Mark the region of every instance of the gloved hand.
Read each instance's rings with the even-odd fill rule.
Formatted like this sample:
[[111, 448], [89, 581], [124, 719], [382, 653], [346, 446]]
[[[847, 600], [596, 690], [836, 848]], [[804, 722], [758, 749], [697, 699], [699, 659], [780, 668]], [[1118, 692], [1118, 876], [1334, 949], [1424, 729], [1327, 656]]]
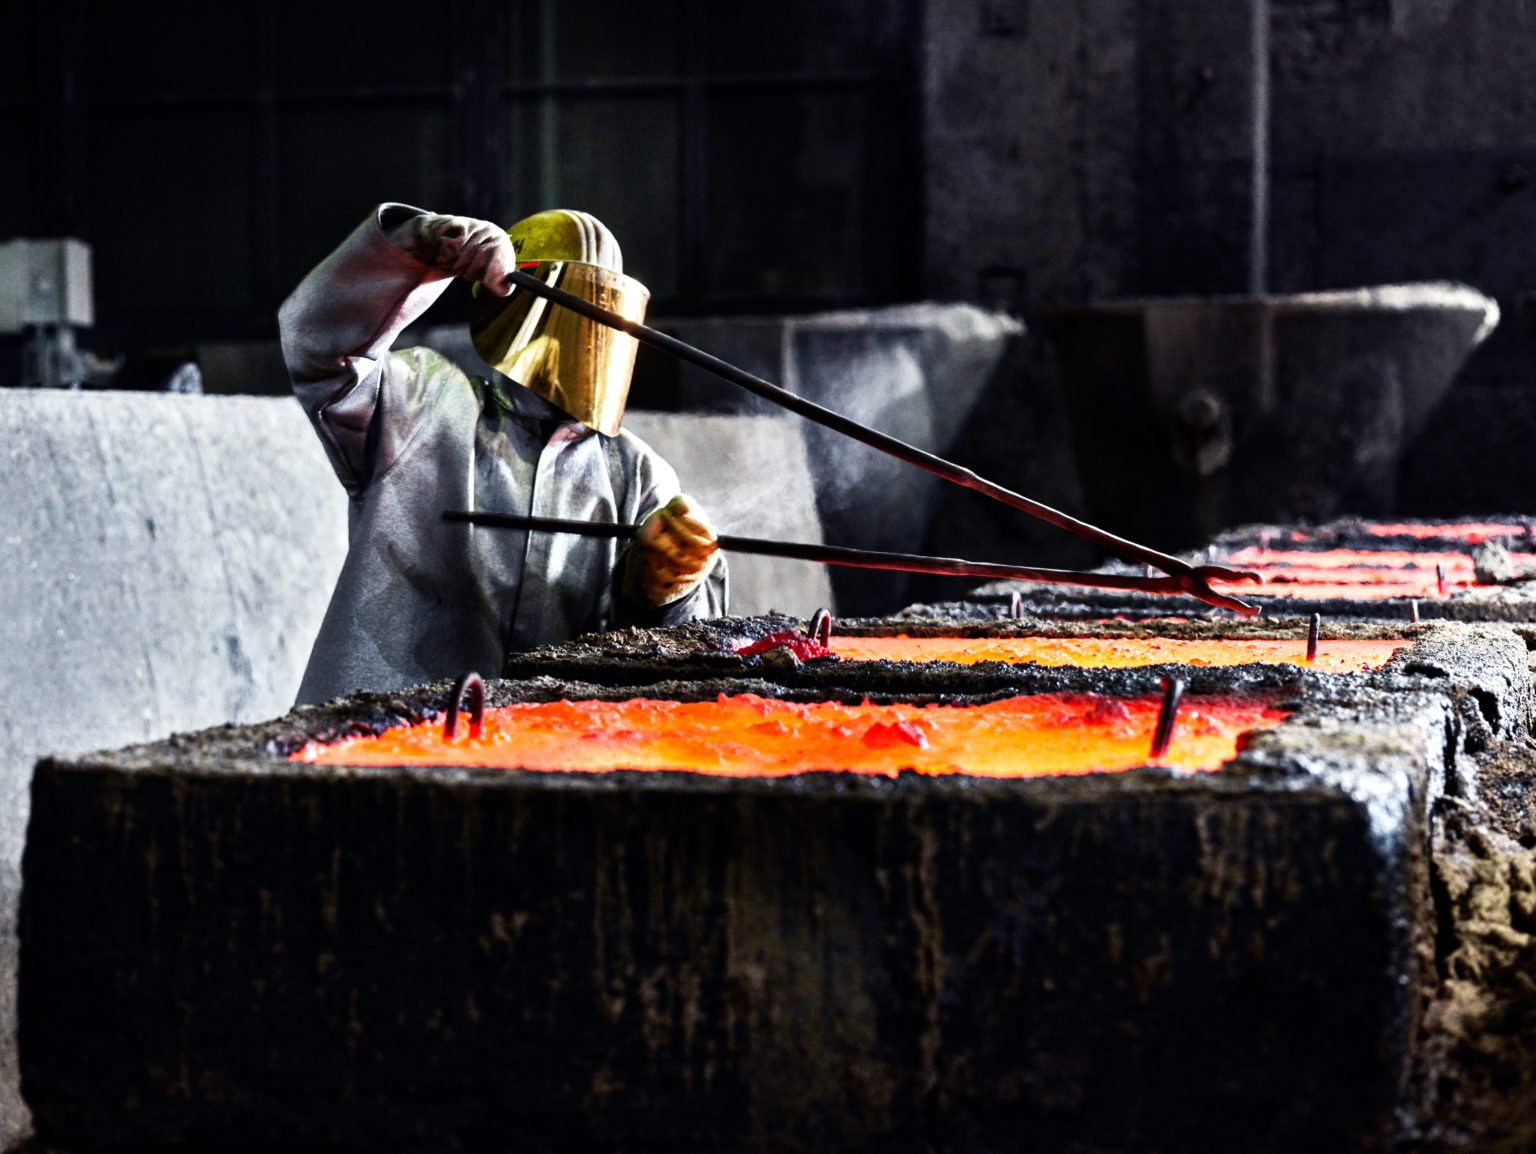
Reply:
[[717, 547], [714, 533], [701, 511], [685, 496], [679, 495], [645, 519], [628, 551], [622, 588], [624, 596], [633, 603], [653, 607], [666, 605], [686, 595], [706, 579], [713, 566]]
[[497, 295], [506, 296], [512, 289], [506, 279], [507, 273], [515, 267], [516, 255], [507, 233], [496, 224], [468, 217], [422, 213], [414, 215], [388, 229], [386, 234], [395, 246], [445, 275], [480, 282]]

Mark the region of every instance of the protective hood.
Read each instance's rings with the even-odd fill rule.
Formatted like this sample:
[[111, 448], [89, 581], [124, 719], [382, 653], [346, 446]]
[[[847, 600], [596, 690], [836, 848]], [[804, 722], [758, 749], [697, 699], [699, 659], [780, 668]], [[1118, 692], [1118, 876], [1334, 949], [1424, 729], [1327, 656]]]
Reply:
[[[553, 304], [525, 290], [516, 290], [502, 299], [477, 287], [470, 320], [473, 343], [484, 361], [585, 425], [607, 435], [617, 434], [627, 398], [638, 342], [632, 337]], [[650, 293], [640, 282], [624, 275], [622, 252], [614, 233], [590, 213], [556, 208], [526, 217], [507, 230], [522, 271], [638, 323], [642, 321]]]
[[[636, 338], [519, 289], [503, 299], [476, 286], [469, 324], [474, 347], [485, 362], [588, 427], [611, 436], [619, 431], [638, 347]], [[638, 323], [643, 322], [650, 291], [636, 279], [597, 264], [570, 260], [543, 260], [519, 265], [519, 270]]]

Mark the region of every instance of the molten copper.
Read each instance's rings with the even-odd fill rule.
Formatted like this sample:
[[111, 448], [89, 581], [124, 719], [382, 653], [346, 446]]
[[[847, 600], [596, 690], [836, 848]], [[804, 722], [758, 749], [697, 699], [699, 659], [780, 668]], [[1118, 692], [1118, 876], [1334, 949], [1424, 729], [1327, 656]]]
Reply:
[[[1392, 550], [1283, 550], [1248, 547], [1234, 552], [1230, 563], [1258, 572], [1265, 578], [1265, 595], [1312, 599], [1332, 598], [1379, 599], [1394, 597], [1430, 597], [1475, 585], [1474, 563], [1468, 554], [1456, 552], [1412, 552]], [[1536, 565], [1536, 554], [1522, 553], [1510, 555], [1517, 564]]]
[[[1362, 526], [1364, 533], [1379, 537], [1412, 537], [1422, 539], [1459, 540], [1474, 545], [1499, 538], [1529, 535], [1529, 527], [1524, 524], [1504, 523], [1443, 522], [1439, 523], [1368, 523]], [[1306, 530], [1298, 530], [1291, 534], [1292, 538], [1299, 541], [1309, 539]]]
[[[1492, 540], [1508, 538], [1528, 538], [1532, 536], [1532, 527], [1524, 523], [1504, 522], [1450, 522], [1393, 523], [1389, 522], [1356, 522], [1347, 527], [1350, 534], [1381, 538], [1411, 538], [1420, 540], [1453, 541], [1473, 546]], [[1336, 538], [1340, 535], [1337, 529], [1296, 528], [1284, 533], [1284, 539], [1297, 543]], [[1267, 530], [1261, 530], [1258, 535], [1259, 542], [1267, 548], [1273, 535]]]
[[[1224, 666], [1259, 663], [1304, 663], [1307, 645], [1300, 640], [1240, 639], [1195, 640], [1154, 637], [1008, 637], [1004, 638], [916, 637], [897, 635], [864, 637], [832, 636], [830, 644], [832, 653], [847, 660], [926, 661], [1039, 663], [1043, 665], [1118, 668], [1170, 663], [1198, 666]], [[1410, 642], [1403, 640], [1319, 640], [1312, 667], [1334, 673], [1364, 672], [1377, 668]]]
[[[775, 650], [786, 650], [801, 660], [832, 656], [832, 652], [824, 640], [818, 640], [817, 633], [823, 631], [816, 625], [809, 634], [793, 630], [780, 630], [771, 632], [759, 639], [735, 650], [743, 656], [760, 656]], [[830, 636], [830, 618], [826, 625], [826, 635]]]
[[[694, 703], [638, 698], [623, 702], [571, 701], [510, 705], [486, 711], [482, 737], [444, 741], [440, 725], [428, 721], [328, 745], [312, 744], [294, 755], [294, 760], [357, 765], [438, 764], [552, 771], [683, 770], [721, 776], [775, 776], [829, 769], [892, 775], [906, 768], [929, 774], [965, 773], [993, 777], [1020, 777], [1121, 770], [1145, 764], [1161, 701], [1159, 694], [1130, 697], [1059, 693], [1016, 697], [979, 705], [795, 703], [747, 694]], [[1176, 734], [1160, 762], [1189, 770], [1212, 770], [1233, 756], [1241, 733], [1278, 724], [1284, 715], [1275, 692], [1190, 697], [1181, 707]]]

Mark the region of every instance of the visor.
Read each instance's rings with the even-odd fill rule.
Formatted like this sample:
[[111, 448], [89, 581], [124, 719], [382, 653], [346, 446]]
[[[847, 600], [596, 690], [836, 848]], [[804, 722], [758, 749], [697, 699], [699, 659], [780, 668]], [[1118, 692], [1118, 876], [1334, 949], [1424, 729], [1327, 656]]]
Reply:
[[[633, 337], [526, 292], [515, 290], [507, 297], [497, 297], [476, 287], [469, 322], [474, 347], [486, 363], [595, 431], [612, 436], [619, 431], [639, 342]], [[639, 281], [594, 264], [571, 261], [546, 261], [519, 267], [522, 271], [637, 323], [642, 323], [650, 292]]]

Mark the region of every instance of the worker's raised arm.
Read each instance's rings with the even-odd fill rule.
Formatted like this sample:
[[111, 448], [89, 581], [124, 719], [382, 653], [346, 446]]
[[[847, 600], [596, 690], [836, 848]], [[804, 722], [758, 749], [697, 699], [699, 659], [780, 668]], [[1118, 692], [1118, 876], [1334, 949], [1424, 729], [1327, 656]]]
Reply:
[[[283, 353], [294, 391], [313, 422], [343, 484], [355, 497], [369, 481], [377, 438], [369, 433], [389, 377], [405, 400], [420, 401], [410, 397], [410, 382], [417, 376], [410, 361], [392, 364], [388, 352], [397, 335], [436, 301], [453, 277], [486, 281], [498, 292], [506, 292], [505, 273], [514, 257], [505, 233], [493, 224], [464, 217], [436, 215], [398, 203], [380, 205], [345, 241], [306, 276], [278, 311]], [[415, 404], [397, 405], [402, 422], [408, 422]]]

